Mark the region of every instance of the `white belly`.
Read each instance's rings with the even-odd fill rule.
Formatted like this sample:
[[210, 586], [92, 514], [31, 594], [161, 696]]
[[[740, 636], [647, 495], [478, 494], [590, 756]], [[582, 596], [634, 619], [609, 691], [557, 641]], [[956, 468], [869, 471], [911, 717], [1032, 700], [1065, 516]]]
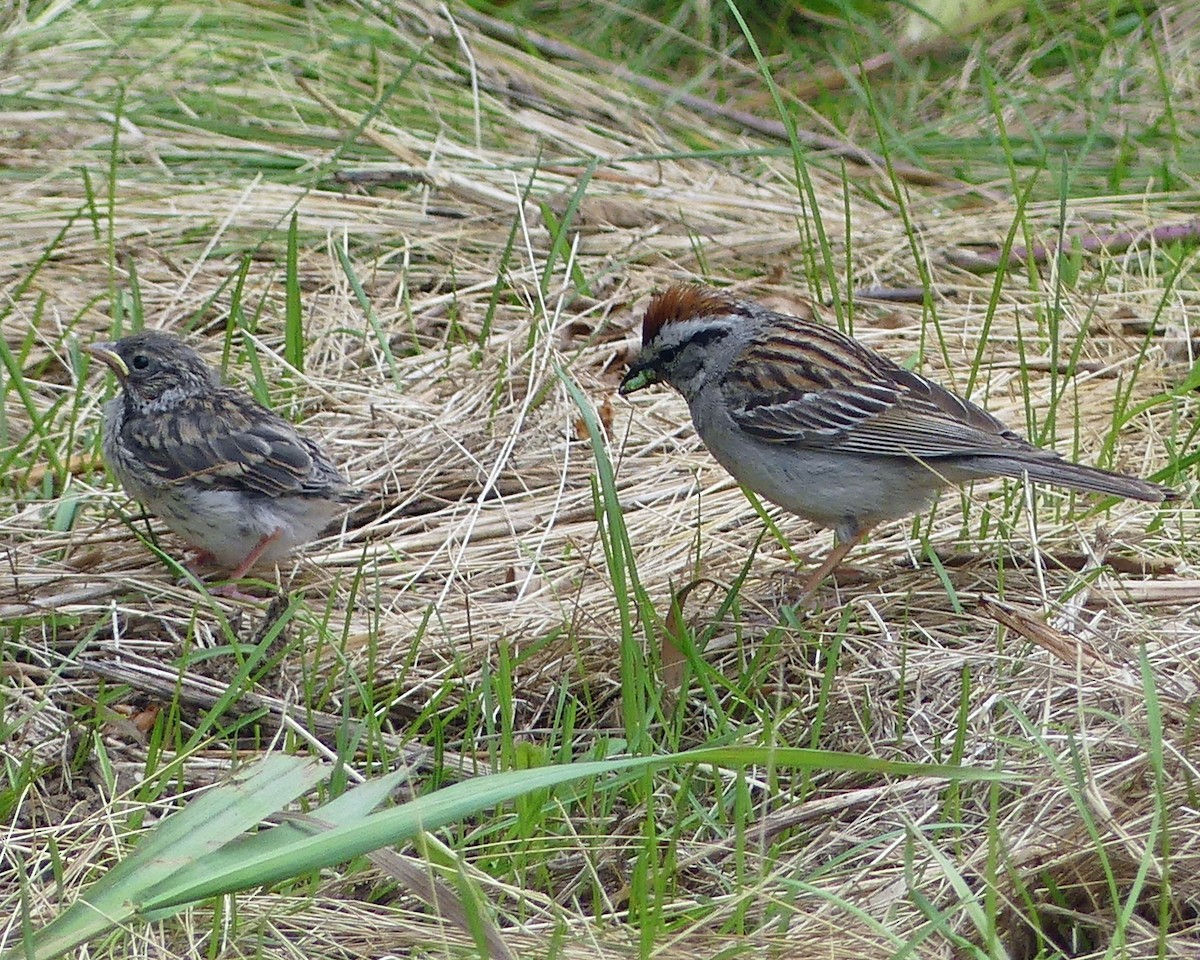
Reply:
[[168, 527], [195, 547], [212, 554], [218, 565], [230, 569], [237, 567], [264, 538], [279, 534], [262, 555], [262, 564], [280, 561], [296, 548], [316, 538], [340, 510], [339, 506], [321, 498], [285, 497], [273, 499], [220, 490], [189, 490], [185, 493], [174, 491], [139, 497], [150, 512], [160, 517]]
[[693, 418], [697, 431], [711, 453], [738, 481], [770, 501], [823, 527], [833, 527], [841, 540], [849, 539], [882, 521], [910, 515], [931, 504], [946, 482], [921, 462], [899, 457], [874, 457], [858, 454], [840, 453], [761, 441], [739, 430], [725, 412], [713, 409], [711, 404], [697, 404]]

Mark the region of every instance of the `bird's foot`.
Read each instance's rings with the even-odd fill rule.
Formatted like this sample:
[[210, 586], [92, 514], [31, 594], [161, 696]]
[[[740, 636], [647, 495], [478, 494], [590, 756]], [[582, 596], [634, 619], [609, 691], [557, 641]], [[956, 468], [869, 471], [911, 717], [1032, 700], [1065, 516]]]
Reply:
[[246, 602], [260, 604], [268, 601], [264, 598], [247, 593], [238, 588], [237, 584], [261, 558], [265, 552], [284, 533], [281, 527], [269, 534], [263, 536], [238, 566], [228, 574], [227, 582], [209, 588], [210, 594], [241, 602]]
[[798, 599], [799, 602], [805, 602], [811, 599], [821, 585], [830, 575], [834, 573], [841, 562], [851, 550], [865, 539], [866, 531], [852, 539], [839, 543], [832, 548], [822, 563], [808, 577]]
[[210, 595], [239, 602], [260, 605], [269, 603], [271, 598], [257, 596], [243, 591], [233, 582], [226, 582], [208, 588]]

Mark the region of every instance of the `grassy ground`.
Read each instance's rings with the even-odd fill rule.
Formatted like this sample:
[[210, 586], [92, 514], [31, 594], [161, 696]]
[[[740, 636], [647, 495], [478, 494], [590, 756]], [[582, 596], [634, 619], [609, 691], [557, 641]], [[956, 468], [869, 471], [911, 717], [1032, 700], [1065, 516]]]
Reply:
[[[0, 283], [1, 729], [0, 949], [54, 917], [193, 793], [268, 754], [317, 757], [328, 777], [308, 806], [392, 769], [405, 771], [397, 802], [457, 783], [465, 804], [383, 857], [356, 859], [105, 934], [90, 956], [1185, 957], [1200, 951], [1200, 844], [1193, 709], [1200, 680], [1200, 584], [1195, 501], [1195, 248], [1153, 229], [1197, 215], [1200, 17], [1190, 4], [1032, 3], [976, 39], [907, 57], [863, 79], [853, 64], [891, 49], [887, 27], [776, 23], [757, 60], [731, 17], [687, 4], [669, 29], [623, 19], [608, 5], [504, 11], [539, 39], [462, 7], [430, 4], [65, 2], [0, 11]], [[665, 392], [615, 396], [646, 296], [674, 279], [709, 279], [784, 308], [812, 296], [865, 342], [969, 395], [1047, 447], [1180, 486], [1183, 502], [1162, 509], [990, 482], [947, 497], [930, 513], [880, 529], [810, 606], [796, 603], [804, 563], [829, 548], [830, 534], [749, 501], [697, 444], [681, 400]], [[99, 407], [113, 388], [77, 344], [145, 324], [185, 333], [210, 359], [321, 440], [372, 497], [340, 530], [257, 586], [262, 606], [212, 599], [176, 566], [183, 548], [114, 487], [99, 458]], [[536, 788], [498, 805], [480, 789], [488, 773], [719, 746], [725, 757]], [[963, 268], [967, 256], [1059, 245], [1064, 255], [984, 273]], [[798, 133], [732, 124], [691, 95], [777, 123], [782, 103]], [[1000, 781], [960, 782], [900, 762], [1000, 770]], [[867, 288], [918, 290], [916, 304], [861, 299]], [[794, 746], [845, 753], [804, 760]]]

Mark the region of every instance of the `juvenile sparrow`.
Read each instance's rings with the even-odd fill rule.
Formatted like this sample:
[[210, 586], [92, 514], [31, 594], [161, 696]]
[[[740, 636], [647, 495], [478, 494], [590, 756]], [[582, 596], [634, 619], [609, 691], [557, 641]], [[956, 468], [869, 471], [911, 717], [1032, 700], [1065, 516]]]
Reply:
[[623, 396], [663, 380], [680, 392], [689, 405], [695, 429], [712, 455], [742, 484], [771, 501], [835, 532], [838, 544], [810, 578], [803, 593], [809, 595], [871, 528], [883, 521], [906, 516], [928, 506], [945, 486], [993, 476], [1033, 479], [1080, 490], [1157, 502], [1177, 498], [1173, 489], [1140, 479], [1066, 461], [1059, 454], [1034, 446], [984, 410], [815, 319], [815, 310], [803, 317], [785, 315], [710, 288], [676, 284], [652, 299], [642, 323], [642, 348], [619, 386]]
[[104, 405], [103, 449], [106, 460], [128, 494], [201, 552], [199, 558], [230, 571], [230, 580], [238, 580], [258, 562], [274, 562], [311, 540], [360, 496], [315, 442], [299, 434], [293, 425], [240, 390], [221, 385], [218, 374], [191, 348], [170, 334], [147, 330], [113, 342], [96, 342], [83, 349], [113, 370], [123, 391]]

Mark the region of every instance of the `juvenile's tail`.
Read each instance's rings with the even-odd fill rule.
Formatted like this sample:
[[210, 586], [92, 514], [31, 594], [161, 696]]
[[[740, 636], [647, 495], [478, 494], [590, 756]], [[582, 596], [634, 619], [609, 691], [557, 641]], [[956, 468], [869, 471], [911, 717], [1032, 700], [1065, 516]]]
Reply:
[[1180, 494], [1172, 488], [1139, 478], [1051, 457], [1022, 459], [1007, 457], [975, 457], [974, 462], [993, 475], [1018, 479], [1027, 474], [1033, 480], [1082, 491], [1113, 495], [1150, 502], [1159, 502], [1179, 499]]

